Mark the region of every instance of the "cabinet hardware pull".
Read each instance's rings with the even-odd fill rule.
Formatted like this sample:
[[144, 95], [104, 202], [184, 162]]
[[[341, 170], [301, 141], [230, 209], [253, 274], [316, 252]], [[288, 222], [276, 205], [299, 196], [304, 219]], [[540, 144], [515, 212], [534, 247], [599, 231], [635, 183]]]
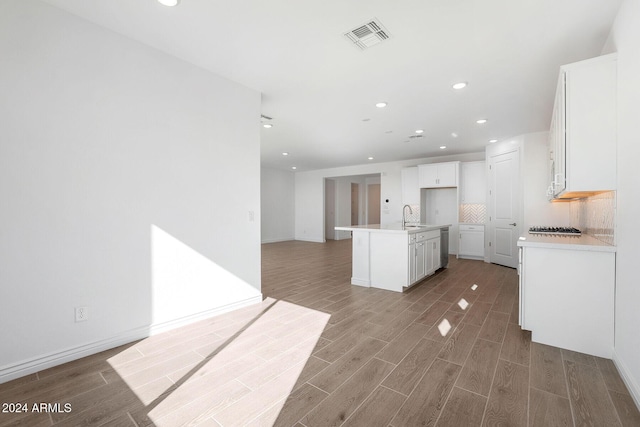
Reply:
[[515, 223], [511, 223], [508, 225], [514, 226], [518, 225], [514, 222]]

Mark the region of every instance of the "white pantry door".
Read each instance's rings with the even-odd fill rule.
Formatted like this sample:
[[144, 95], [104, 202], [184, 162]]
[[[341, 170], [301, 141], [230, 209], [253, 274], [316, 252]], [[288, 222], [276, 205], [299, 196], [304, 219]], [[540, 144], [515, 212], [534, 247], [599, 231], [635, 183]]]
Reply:
[[520, 225], [518, 222], [520, 217], [519, 206], [520, 195], [519, 190], [519, 149], [516, 146], [515, 150], [489, 156], [489, 200], [489, 262], [516, 268], [518, 263], [517, 241], [519, 236]]

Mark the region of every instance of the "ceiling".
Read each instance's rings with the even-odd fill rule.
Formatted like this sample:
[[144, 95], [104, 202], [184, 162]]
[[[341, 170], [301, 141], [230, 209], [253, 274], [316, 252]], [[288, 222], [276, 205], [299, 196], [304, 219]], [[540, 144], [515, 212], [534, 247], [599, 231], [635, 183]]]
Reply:
[[[273, 118], [271, 129], [261, 128], [262, 166], [289, 170], [296, 165], [297, 171], [483, 151], [490, 141], [548, 129], [559, 66], [601, 54], [621, 0], [553, 0], [325, 0], [321, 1], [263, 0], [182, 0], [176, 8], [165, 7], [153, 0], [43, 0], [93, 22], [262, 92], [262, 114]], [[367, 22], [376, 17], [390, 35], [389, 40], [364, 50], [357, 48], [343, 34]], [[452, 83], [468, 81], [466, 89], [453, 90]], [[425, 130], [421, 138], [411, 138], [417, 129]], [[386, 108], [376, 108], [376, 102], [388, 102]], [[488, 120], [483, 126], [475, 123], [480, 117]]]

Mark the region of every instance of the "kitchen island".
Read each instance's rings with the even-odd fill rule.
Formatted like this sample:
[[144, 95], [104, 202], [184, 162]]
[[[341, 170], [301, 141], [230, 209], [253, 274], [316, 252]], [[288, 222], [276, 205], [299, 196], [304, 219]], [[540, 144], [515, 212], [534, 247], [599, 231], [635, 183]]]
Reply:
[[417, 283], [441, 267], [441, 230], [448, 230], [451, 224], [433, 225], [405, 226], [398, 224], [371, 225], [334, 227], [336, 231], [352, 231], [352, 271], [351, 284], [361, 286], [379, 288], [399, 292]]

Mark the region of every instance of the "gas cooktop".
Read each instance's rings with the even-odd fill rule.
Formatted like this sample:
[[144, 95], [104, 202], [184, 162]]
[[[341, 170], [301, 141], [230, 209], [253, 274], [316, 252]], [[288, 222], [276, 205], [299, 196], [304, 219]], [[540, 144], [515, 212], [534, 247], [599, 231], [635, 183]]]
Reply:
[[536, 234], [559, 235], [565, 235], [580, 236], [582, 232], [578, 229], [573, 227], [550, 227], [536, 226], [530, 228], [529, 231], [530, 234]]

